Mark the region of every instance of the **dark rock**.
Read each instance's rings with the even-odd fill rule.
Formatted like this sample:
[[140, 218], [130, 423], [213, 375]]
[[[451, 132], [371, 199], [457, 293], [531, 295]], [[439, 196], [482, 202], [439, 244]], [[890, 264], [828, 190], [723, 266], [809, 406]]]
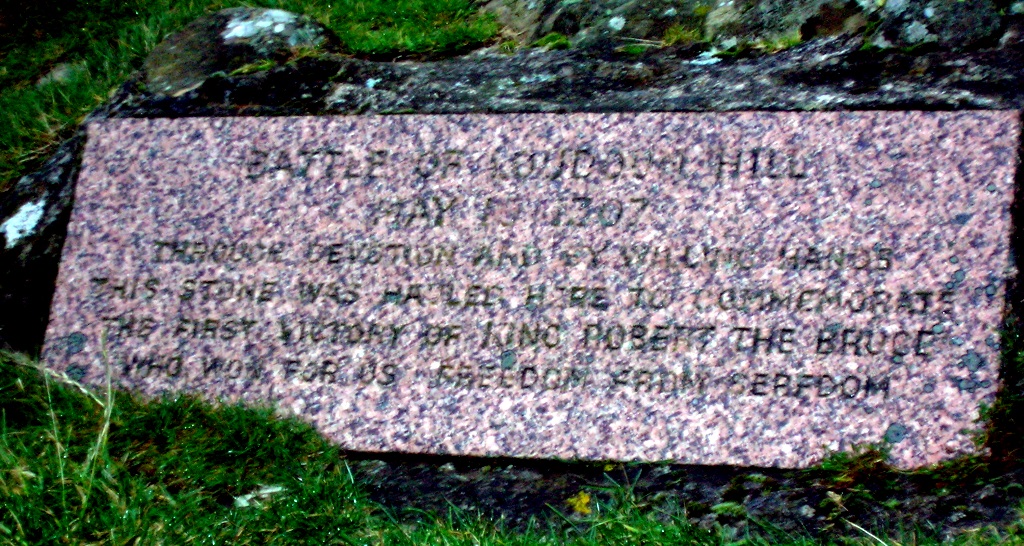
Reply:
[[214, 74], [231, 72], [260, 61], [282, 62], [301, 53], [337, 50], [337, 38], [330, 30], [307, 17], [276, 9], [231, 8], [197, 20], [159, 44], [150, 54], [145, 63], [147, 88], [153, 93], [177, 96], [197, 87]]
[[3, 245], [0, 249], [0, 347], [12, 348], [38, 354], [47, 322], [62, 247], [73, 201], [74, 183], [77, 176], [86, 133], [81, 128], [74, 137], [62, 144], [40, 171], [24, 177], [10, 190], [0, 196], [0, 237]]

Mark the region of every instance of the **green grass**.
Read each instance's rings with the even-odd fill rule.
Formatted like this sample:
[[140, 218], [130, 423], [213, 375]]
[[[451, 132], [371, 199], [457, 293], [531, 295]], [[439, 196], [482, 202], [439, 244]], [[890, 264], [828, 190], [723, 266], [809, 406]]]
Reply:
[[[344, 454], [300, 421], [278, 418], [271, 409], [215, 406], [187, 396], [147, 402], [110, 387], [98, 393], [50, 372], [44, 375], [36, 362], [18, 354], [0, 354], [0, 544], [450, 544], [505, 545], [568, 544], [588, 545], [631, 544], [820, 544], [813, 540], [776, 531], [752, 519], [747, 526], [759, 530], [758, 536], [733, 536], [727, 528], [701, 529], [687, 522], [687, 506], [637, 496], [628, 483], [610, 481], [608, 486], [586, 488], [560, 506], [551, 506], [549, 520], [537, 521], [525, 531], [513, 531], [494, 521], [453, 508], [438, 507], [438, 511], [395, 513], [368, 500], [364, 484], [357, 480]], [[873, 452], [858, 457], [838, 456], [810, 472], [842, 494], [845, 503], [857, 502], [850, 492], [870, 473], [891, 477]], [[956, 539], [954, 545], [1024, 543], [1024, 533], [1018, 526], [1006, 534], [984, 528]], [[742, 521], [749, 518], [742, 503], [728, 502], [710, 508], [711, 512]], [[912, 530], [884, 540], [889, 544], [937, 544]], [[836, 543], [879, 544], [865, 528], [856, 540]]]
[[[266, 410], [244, 410], [233, 406], [217, 410], [190, 398], [145, 405], [120, 392], [96, 400], [74, 389], [42, 379], [34, 369], [8, 361], [4, 364], [0, 403], [3, 418], [0, 441], [0, 542], [43, 544], [94, 542], [122, 544], [138, 539], [143, 543], [222, 542], [244, 532], [250, 544], [268, 537], [285, 540], [297, 537], [326, 544], [350, 533], [361, 532], [372, 509], [351, 481], [337, 452], [305, 425], [276, 419]], [[264, 484], [283, 487], [279, 500], [243, 509], [233, 509], [233, 498], [259, 490]]]
[[[497, 24], [490, 18], [478, 16], [472, 0], [389, 0], [385, 2], [350, 0], [268, 0], [244, 3], [239, 0], [85, 0], [69, 11], [42, 4], [0, 5], [0, 14], [22, 12], [21, 18], [0, 31], [0, 191], [6, 189], [21, 176], [37, 169], [61, 141], [70, 135], [88, 112], [95, 108], [140, 65], [148, 52], [165, 36], [202, 15], [224, 8], [246, 5], [284, 9], [309, 15], [337, 32], [345, 52], [355, 55], [382, 58], [444, 54], [487, 42], [497, 33]], [[65, 63], [79, 68], [65, 81], [36, 86], [37, 80], [58, 65]]]
[[[271, 410], [229, 406], [216, 408], [188, 396], [146, 403], [118, 390], [95, 394], [79, 388], [65, 378], [41, 375], [33, 362], [16, 354], [0, 358], [0, 544], [100, 543], [105, 544], [255, 544], [259, 543], [346, 544], [632, 544], [645, 539], [690, 544], [718, 544], [717, 535], [682, 523], [679, 515], [650, 513], [640, 509], [625, 487], [612, 502], [589, 502], [590, 516], [569, 518], [573, 525], [514, 533], [484, 519], [455, 510], [419, 514], [420, 524], [401, 523], [394, 515], [368, 501], [341, 453], [305, 424], [276, 417]], [[250, 497], [248, 506], [239, 506], [236, 500], [268, 487], [275, 491], [264, 498]]]

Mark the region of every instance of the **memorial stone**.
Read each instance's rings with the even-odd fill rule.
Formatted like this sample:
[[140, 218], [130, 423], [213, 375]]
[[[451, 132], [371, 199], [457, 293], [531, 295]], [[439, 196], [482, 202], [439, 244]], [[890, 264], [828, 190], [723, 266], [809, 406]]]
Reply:
[[44, 351], [46, 365], [89, 384], [115, 383], [151, 395], [182, 391], [228, 401], [276, 405], [284, 412], [303, 417], [347, 450], [798, 467], [859, 444], [889, 443], [894, 464], [912, 468], [974, 450], [968, 430], [998, 389], [999, 343], [1007, 284], [1015, 274], [1010, 261], [1010, 211], [1015, 189], [1020, 116], [1014, 111], [926, 112], [798, 112], [443, 115], [103, 120], [90, 125]]

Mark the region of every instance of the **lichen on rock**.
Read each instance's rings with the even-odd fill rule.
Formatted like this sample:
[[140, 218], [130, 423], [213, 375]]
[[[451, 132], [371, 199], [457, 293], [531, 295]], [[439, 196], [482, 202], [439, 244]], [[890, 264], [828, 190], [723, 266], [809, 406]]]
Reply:
[[[775, 50], [770, 44], [825, 36], [862, 34], [871, 46], [885, 49], [917, 47], [926, 44], [950, 50], [970, 49], [992, 41], [1002, 26], [1000, 11], [992, 0], [622, 0], [490, 0], [483, 9], [496, 15], [498, 21], [525, 45], [551, 33], [565, 34], [576, 47], [587, 47], [609, 42], [617, 46], [632, 40], [659, 41], [670, 28], [698, 31], [702, 38], [720, 49], [749, 46], [759, 49]], [[1011, 6], [1010, 13], [1015, 9], [1024, 14], [1024, 8]]]
[[326, 52], [336, 50], [338, 40], [329, 29], [307, 17], [276, 9], [233, 8], [199, 19], [165, 40], [152, 51], [145, 61], [146, 83], [150, 91], [157, 94], [177, 96], [196, 88], [214, 74], [231, 72], [251, 63], [268, 60], [283, 61], [303, 50]]
[[876, 30], [869, 38], [871, 44], [881, 48], [902, 47], [913, 47], [929, 44], [953, 50], [966, 50], [993, 40], [1002, 25], [998, 7], [990, 0], [929, 0], [925, 1], [889, 0], [877, 12], [879, 23]]

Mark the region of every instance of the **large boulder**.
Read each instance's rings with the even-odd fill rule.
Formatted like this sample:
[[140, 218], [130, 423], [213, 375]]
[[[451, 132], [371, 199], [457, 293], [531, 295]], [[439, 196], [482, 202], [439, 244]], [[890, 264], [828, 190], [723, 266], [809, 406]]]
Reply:
[[[169, 40], [147, 60], [146, 67], [87, 119], [147, 117], [441, 113], [901, 109], [1024, 109], [1024, 47], [1019, 40], [1020, 15], [1001, 18], [996, 32], [988, 22], [966, 30], [984, 37], [962, 52], [941, 45], [955, 33], [936, 23], [927, 28], [939, 38], [911, 51], [870, 47], [874, 34], [846, 30], [855, 15], [882, 16], [859, 5], [800, 0], [791, 6], [809, 6], [814, 15], [780, 19], [779, 33], [797, 24], [812, 38], [775, 54], [718, 56], [682, 43], [640, 54], [608, 47], [562, 51], [524, 50], [508, 57], [490, 50], [444, 61], [424, 63], [379, 63], [333, 54], [326, 33], [321, 52], [293, 53], [290, 39], [250, 56], [212, 56], [215, 61], [185, 62], [175, 52], [201, 35], [221, 46], [232, 21], [268, 21], [220, 13], [201, 20]], [[0, 198], [0, 345], [36, 353], [42, 342], [85, 137], [80, 130], [37, 172], [25, 177]], [[458, 465], [416, 461], [358, 465], [356, 470], [381, 484], [377, 500], [396, 506], [440, 507], [456, 488], [467, 501], [524, 525], [541, 510], [601, 477], [599, 472], [568, 479], [565, 466], [516, 463], [505, 469], [491, 470], [493, 461], [458, 460]], [[824, 488], [809, 485], [793, 471], [750, 471], [746, 469], [665, 466], [633, 471], [629, 477], [642, 495], [668, 491], [667, 502], [687, 503], [700, 524], [740, 526], [747, 517], [730, 519], [708, 507], [742, 503], [753, 519], [768, 521], [787, 533], [832, 532]], [[917, 495], [912, 478], [885, 475], [906, 511], [893, 524], [915, 527], [926, 522], [946, 529], [969, 528], [979, 522], [1010, 521], [1020, 501], [1020, 488], [980, 486], [972, 479], [970, 487], [952, 488], [945, 496]], [[758, 7], [714, 14], [725, 3], [710, 5], [700, 28], [707, 33], [708, 17], [737, 37], [762, 6], [787, 10], [787, 2], [765, 2]], [[641, 13], [641, 4], [619, 3], [610, 16], [627, 18], [619, 32], [633, 32], [627, 13]], [[882, 505], [872, 502], [873, 510], [851, 518], [864, 523], [881, 521]], [[582, 3], [562, 2], [592, 18], [606, 17]], [[1000, 478], [1002, 485], [1020, 483], [1024, 476], [1019, 470]], [[679, 18], [664, 22], [680, 32], [692, 23]], [[645, 40], [659, 32], [652, 22], [653, 35], [637, 30], [634, 40]], [[524, 493], [541, 488], [542, 483], [548, 497]], [[1019, 393], [1024, 385], [1010, 382], [1006, 388]], [[251, 25], [275, 33], [276, 25]], [[494, 491], [517, 491], [516, 495], [494, 495]], [[917, 15], [899, 15], [912, 23]], [[548, 22], [553, 11], [536, 20]]]

